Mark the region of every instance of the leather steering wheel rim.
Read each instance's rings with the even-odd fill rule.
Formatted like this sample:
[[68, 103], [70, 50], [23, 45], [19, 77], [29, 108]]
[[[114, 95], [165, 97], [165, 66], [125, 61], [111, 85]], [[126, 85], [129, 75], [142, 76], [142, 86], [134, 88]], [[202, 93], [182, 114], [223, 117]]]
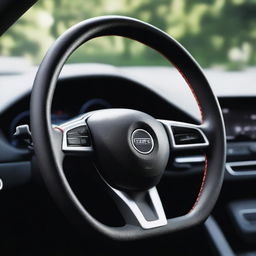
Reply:
[[[208, 217], [216, 202], [223, 182], [226, 144], [223, 119], [219, 105], [201, 68], [189, 53], [175, 40], [165, 33], [151, 25], [135, 19], [121, 16], [104, 16], [84, 21], [72, 27], [59, 37], [47, 53], [39, 68], [35, 79], [31, 97], [31, 128], [35, 152], [43, 178], [51, 194], [61, 208], [81, 227], [85, 227], [89, 223], [94, 229], [110, 238], [118, 240], [133, 240], [155, 236], [185, 229], [200, 223]], [[51, 106], [54, 91], [59, 74], [68, 57], [82, 44], [94, 38], [102, 36], [119, 36], [126, 37], [144, 44], [156, 50], [171, 62], [183, 76], [190, 88], [200, 108], [202, 123], [210, 145], [206, 153], [206, 162], [203, 181], [197, 200], [190, 212], [185, 215], [168, 220], [167, 225], [157, 228], [145, 230], [138, 226], [128, 225], [121, 227], [110, 227], [100, 222], [90, 215], [77, 199], [66, 179], [61, 164], [61, 152], [57, 150], [54, 142], [57, 136], [62, 136], [51, 128]]]

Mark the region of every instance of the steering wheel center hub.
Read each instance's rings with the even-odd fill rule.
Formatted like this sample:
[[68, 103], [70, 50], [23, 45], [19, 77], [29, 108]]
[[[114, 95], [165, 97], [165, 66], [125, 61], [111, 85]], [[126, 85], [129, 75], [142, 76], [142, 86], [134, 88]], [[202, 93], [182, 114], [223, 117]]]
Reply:
[[156, 185], [159, 181], [166, 167], [169, 157], [169, 142], [165, 131], [163, 125], [152, 117], [144, 113], [138, 111], [127, 109], [109, 109], [95, 112], [88, 118], [87, 122], [91, 132], [93, 146], [96, 153], [95, 162], [103, 178], [112, 186], [122, 190], [141, 190], [150, 188]]

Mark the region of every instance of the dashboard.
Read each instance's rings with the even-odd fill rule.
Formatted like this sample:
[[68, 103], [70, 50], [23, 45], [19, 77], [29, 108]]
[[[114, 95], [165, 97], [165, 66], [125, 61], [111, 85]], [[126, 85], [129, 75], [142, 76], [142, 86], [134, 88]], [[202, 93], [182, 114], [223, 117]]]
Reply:
[[[149, 67], [117, 68], [112, 66], [91, 64], [83, 64], [79, 65], [66, 65], [60, 76], [54, 95], [52, 109], [52, 123], [58, 125], [78, 115], [89, 111], [106, 108], [127, 108], [139, 110], [149, 114], [158, 119], [165, 119], [198, 124], [200, 119], [200, 112], [191, 92], [177, 71], [169, 68], [162, 67]], [[251, 70], [242, 73], [234, 72], [206, 71], [207, 76], [211, 82], [213, 91], [217, 94], [224, 117], [227, 137], [227, 177], [233, 179], [242, 178], [253, 178], [256, 172], [247, 171], [255, 165], [256, 153], [255, 143], [256, 139], [256, 88], [246, 86], [253, 78]], [[1, 77], [2, 83], [6, 88], [0, 96], [0, 111], [2, 138], [11, 151], [24, 150], [24, 145], [19, 143], [13, 135], [17, 126], [30, 123], [29, 116], [31, 85], [35, 74], [36, 70], [22, 76]], [[193, 166], [195, 170], [203, 171], [201, 167], [204, 157], [200, 155], [193, 157], [189, 155], [185, 158], [175, 159], [175, 167], [171, 166], [172, 174], [183, 174]], [[236, 83], [244, 83], [243, 89]], [[0, 155], [0, 162], [6, 161]], [[7, 86], [12, 81], [13, 88]], [[246, 168], [242, 165], [246, 161]], [[241, 77], [246, 80], [241, 82]]]
[[[73, 69], [72, 75], [68, 74], [60, 77], [54, 95], [52, 109], [52, 123], [58, 125], [80, 114], [99, 109], [110, 108], [127, 108], [139, 110], [149, 114], [158, 119], [165, 119], [199, 124], [199, 111], [194, 99], [186, 85], [177, 75], [177, 73], [162, 73], [157, 70], [158, 77], [164, 77], [166, 80], [169, 74], [173, 81], [168, 80], [170, 84], [176, 84], [171, 87], [171, 93], [167, 94], [165, 90], [167, 90], [165, 83], [156, 89], [151, 86], [147, 86], [144, 80], [140, 79], [141, 72], [130, 74], [131, 70], [125, 75], [108, 70], [100, 74], [96, 74], [91, 71], [86, 74], [75, 74]], [[221, 107], [225, 123], [227, 138], [227, 177], [231, 179], [249, 178], [254, 177], [254, 169], [256, 154], [256, 114], [255, 107], [256, 97], [248, 96], [243, 96], [239, 93], [235, 96], [231, 97], [222, 93], [222, 95], [218, 97]], [[13, 136], [18, 125], [29, 124], [29, 112], [30, 90], [29, 90], [12, 103], [1, 115], [1, 128], [6, 142], [16, 149], [22, 150], [26, 147]], [[175, 158], [174, 164], [167, 167], [171, 170], [170, 175], [180, 175], [201, 172], [204, 159], [203, 155], [198, 155], [191, 157], [188, 153], [187, 157]], [[152, 74], [150, 71], [151, 75], [145, 76], [152, 79], [147, 84], [155, 84]], [[181, 101], [181, 97], [187, 99]], [[179, 87], [178, 91], [173, 90]], [[190, 106], [186, 109], [186, 104]], [[243, 166], [245, 161], [246, 167]]]
[[[180, 77], [177, 71], [167, 68], [134, 68], [116, 68], [111, 66], [94, 64], [88, 65], [84, 64], [82, 65], [68, 65], [62, 72], [55, 91], [52, 108], [52, 123], [57, 125], [78, 115], [89, 111], [106, 108], [129, 108], [139, 110], [147, 113], [158, 119], [165, 119], [195, 123], [199, 123], [200, 116], [198, 107], [191, 93], [183, 79]], [[255, 109], [256, 95], [256, 90], [252, 87], [250, 93], [245, 85], [243, 91], [233, 81], [239, 81], [236, 73], [231, 73], [227, 77], [225, 72], [220, 72], [206, 71], [208, 78], [213, 85], [213, 89], [218, 96], [225, 122], [228, 146], [227, 151], [227, 158], [229, 161], [252, 160], [256, 151], [254, 144], [256, 137], [256, 113]], [[30, 74], [26, 74], [23, 79], [19, 78], [20, 83], [13, 83], [13, 90], [6, 88], [1, 96], [2, 100], [0, 104], [1, 129], [5, 138], [13, 147], [22, 149], [25, 145], [20, 145], [13, 135], [17, 126], [23, 124], [29, 124], [29, 106], [31, 87], [27, 85], [28, 78], [33, 80], [34, 72]], [[233, 76], [232, 88], [228, 85], [221, 90], [218, 80], [223, 82]], [[19, 79], [14, 77], [0, 78], [5, 82], [10, 82], [11, 79]], [[251, 71], [245, 79], [251, 78]], [[215, 81], [211, 81], [214, 76]]]
[[[227, 141], [233, 142], [236, 141], [256, 141], [256, 110], [253, 109], [253, 102], [250, 104], [248, 104], [248, 99], [246, 99], [246, 106], [244, 101], [240, 99], [232, 99], [236, 102], [240, 101], [239, 108], [235, 105], [226, 103], [227, 101], [230, 102], [230, 100], [221, 99], [222, 104], [223, 102], [222, 111], [223, 115], [226, 126], [226, 133]], [[81, 101], [74, 107], [67, 99], [67, 103], [61, 104], [61, 102], [65, 97], [66, 99], [68, 94], [61, 93], [57, 95], [54, 100], [58, 101], [58, 104], [54, 104], [52, 111], [52, 124], [58, 125], [76, 116], [90, 111], [110, 108], [117, 107], [116, 100], [113, 96], [111, 100], [107, 95], [102, 95], [102, 97], [97, 97], [87, 92], [84, 103], [81, 98]], [[30, 114], [28, 109], [24, 110], [12, 117], [8, 127], [8, 137], [12, 136], [15, 132], [16, 127], [23, 124], [30, 124], [29, 116]], [[152, 109], [149, 108], [147, 111], [153, 113]], [[134, 101], [134, 96], [130, 95], [132, 99], [131, 101]], [[81, 89], [83, 92], [83, 88], [79, 88], [79, 92]], [[73, 96], [77, 99], [78, 95]], [[185, 114], [184, 115], [184, 119], [186, 119]], [[126, 107], [124, 103], [123, 107]], [[115, 92], [117, 89], [115, 87]]]

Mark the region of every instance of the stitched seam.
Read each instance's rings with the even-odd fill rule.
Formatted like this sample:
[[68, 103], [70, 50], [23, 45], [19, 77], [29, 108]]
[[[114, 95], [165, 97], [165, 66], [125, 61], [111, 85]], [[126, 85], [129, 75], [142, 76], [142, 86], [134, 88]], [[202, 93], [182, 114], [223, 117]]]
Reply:
[[200, 111], [201, 121], [203, 124], [204, 118], [203, 111], [201, 105], [195, 92], [194, 89], [190, 83], [187, 78], [181, 70], [174, 64], [173, 64], [175, 67], [177, 69], [184, 79], [189, 87], [196, 101]]
[[190, 211], [190, 212], [194, 209], [198, 202], [201, 196], [201, 194], [204, 188], [206, 177], [207, 176], [208, 162], [207, 156], [205, 154], [205, 160], [204, 173], [200, 189], [196, 200]]
[[[204, 118], [203, 111], [201, 105], [195, 92], [194, 89], [183, 72], [173, 63], [172, 63], [182, 76], [186, 82], [190, 89], [196, 101], [200, 111], [201, 121], [202, 124], [204, 120]], [[196, 200], [193, 205], [189, 212], [191, 212], [196, 206], [198, 202], [199, 201], [204, 188], [206, 177], [207, 176], [208, 162], [207, 156], [205, 153], [205, 159], [204, 172], [201, 184], [200, 189], [197, 196]]]

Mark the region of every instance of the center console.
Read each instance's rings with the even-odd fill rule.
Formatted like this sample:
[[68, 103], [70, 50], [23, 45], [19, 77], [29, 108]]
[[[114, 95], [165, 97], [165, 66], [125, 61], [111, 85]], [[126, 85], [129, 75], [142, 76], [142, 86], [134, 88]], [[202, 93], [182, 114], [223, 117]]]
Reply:
[[[220, 101], [226, 129], [227, 141], [227, 154], [225, 178], [224, 184], [220, 198], [215, 208], [213, 215], [215, 220], [215, 224], [223, 234], [224, 240], [216, 240], [222, 246], [226, 244], [231, 251], [224, 250], [224, 253], [219, 250], [219, 255], [232, 255], [251, 256], [256, 255], [256, 166], [256, 98], [240, 98], [221, 98]], [[211, 226], [206, 222], [206, 228], [214, 225], [210, 220]]]

